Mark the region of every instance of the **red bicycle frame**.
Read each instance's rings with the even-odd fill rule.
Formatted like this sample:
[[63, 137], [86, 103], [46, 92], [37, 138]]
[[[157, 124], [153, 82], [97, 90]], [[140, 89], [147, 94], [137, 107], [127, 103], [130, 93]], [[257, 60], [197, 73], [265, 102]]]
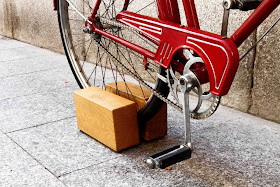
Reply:
[[[261, 4], [230, 38], [223, 39], [222, 36], [208, 32], [200, 30], [194, 0], [182, 0], [188, 25], [187, 27], [182, 27], [180, 23], [180, 15], [177, 0], [156, 0], [158, 9], [159, 17], [158, 19], [126, 11], [130, 0], [125, 0], [124, 8], [123, 11], [118, 14], [117, 20], [139, 31], [145, 37], [158, 45], [158, 48], [156, 53], [118, 37], [96, 27], [93, 21], [102, 0], [97, 0], [92, 15], [88, 18], [92, 21], [93, 25], [90, 25], [93, 31], [111, 39], [131, 49], [144, 56], [144, 61], [148, 57], [167, 69], [173, 63], [178, 67], [173, 59], [173, 58], [181, 49], [191, 49], [202, 58], [207, 69], [210, 85], [210, 93], [221, 96], [227, 94], [238, 68], [239, 62], [239, 56], [237, 47], [241, 45], [246, 39], [271, 13], [279, 4], [279, 0], [264, 0]], [[184, 66], [179, 66], [181, 73]], [[89, 25], [87, 21], [85, 25]]]
[[259, 25], [276, 9], [280, 2], [279, 0], [264, 0], [259, 6], [250, 16], [238, 29], [231, 37], [231, 38], [235, 43], [237, 46], [238, 47], [243, 43], [254, 30], [256, 30]]
[[[261, 4], [250, 16], [238, 29], [231, 37], [232, 41], [233, 40], [237, 47], [239, 47], [258, 26], [276, 9], [280, 2], [277, 0], [264, 0]], [[176, 23], [180, 23], [180, 16], [172, 14], [172, 12], [179, 12], [178, 5], [176, 0], [157, 0], [157, 4], [159, 13], [159, 19], [167, 21], [175, 22]], [[195, 7], [194, 0], [182, 0], [184, 6], [185, 14], [187, 21], [188, 27], [191, 27], [199, 29], [199, 24]]]

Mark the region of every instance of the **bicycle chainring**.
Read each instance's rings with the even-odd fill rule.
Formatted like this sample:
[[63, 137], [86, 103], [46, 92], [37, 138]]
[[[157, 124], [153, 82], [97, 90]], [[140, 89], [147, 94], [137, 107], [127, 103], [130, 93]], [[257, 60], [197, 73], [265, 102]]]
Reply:
[[[206, 118], [210, 116], [215, 112], [219, 105], [220, 101], [220, 97], [213, 94], [208, 90], [209, 91], [202, 91], [202, 85], [198, 84], [200, 85], [192, 90], [193, 94], [191, 94], [197, 96], [197, 102], [195, 106], [192, 110], [190, 107], [190, 114], [191, 118], [196, 119], [202, 119]], [[171, 93], [171, 94], [178, 105], [182, 107], [182, 102], [184, 102], [180, 100], [179, 94], [179, 81], [177, 77], [176, 76], [176, 72], [174, 72], [171, 66], [170, 67], [167, 71], [167, 76], [168, 86], [170, 87]], [[185, 65], [183, 74], [186, 74], [191, 71], [191, 66], [196, 63], [204, 63], [200, 57], [194, 57], [190, 51], [186, 49], [184, 52], [185, 57], [189, 60], [187, 62]]]

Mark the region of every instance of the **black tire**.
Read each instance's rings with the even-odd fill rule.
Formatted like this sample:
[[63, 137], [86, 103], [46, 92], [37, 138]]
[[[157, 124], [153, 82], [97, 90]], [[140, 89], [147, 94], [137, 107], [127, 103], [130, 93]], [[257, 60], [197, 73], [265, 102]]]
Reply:
[[[85, 22], [77, 15], [75, 15], [75, 11], [71, 11], [65, 0], [58, 0], [58, 19], [62, 41], [69, 65], [80, 88], [84, 88], [92, 86], [98, 86], [95, 80], [91, 80], [93, 73], [95, 73], [95, 78], [98, 79], [101, 88], [105, 89], [106, 72], [103, 76], [103, 70], [111, 71], [115, 82], [119, 82], [117, 80], [120, 76], [124, 82], [130, 77], [126, 78], [122, 69], [117, 66], [123, 60], [130, 69], [130, 71], [142, 76], [143, 71], [136, 66], [135, 59], [139, 59], [144, 58], [138, 54], [114, 42], [108, 41], [108, 39], [94, 34], [88, 34], [82, 33], [83, 26], [79, 27], [79, 18], [81, 23]], [[152, 94], [144, 106], [139, 108], [138, 115], [139, 124], [143, 124], [153, 117], [160, 109], [164, 102]], [[156, 73], [149, 73], [150, 77], [144, 79], [150, 84], [151, 80], [154, 80], [154, 89], [161, 93], [162, 95], [167, 97], [169, 90], [168, 85], [156, 77]], [[106, 31], [121, 37], [125, 37], [122, 29], [112, 27]], [[165, 68], [160, 66], [149, 60], [151, 66], [164, 76], [166, 75]], [[94, 49], [97, 54], [96, 63], [87, 63], [93, 60], [86, 56], [93, 51]], [[101, 83], [96, 75], [98, 67], [102, 72], [102, 78]], [[84, 42], [82, 49], [78, 49], [77, 45], [75, 40]], [[88, 70], [84, 67], [92, 65], [95, 68], [88, 74], [86, 74]], [[140, 36], [139, 40], [147, 42], [145, 45], [154, 45], [151, 44]], [[103, 59], [103, 54], [107, 55], [106, 65]], [[90, 43], [86, 49], [88, 35], [90, 39]], [[115, 59], [108, 60], [108, 55], [111, 59], [115, 55]], [[78, 25], [79, 30], [73, 29]], [[116, 48], [109, 48], [112, 44]], [[99, 53], [103, 49], [102, 57]], [[86, 12], [84, 7], [82, 12]], [[108, 48], [106, 52], [104, 46]], [[116, 59], [120, 61], [112, 62]], [[76, 34], [78, 31], [81, 35]], [[103, 48], [99, 46], [103, 44]], [[113, 53], [109, 51], [113, 49]], [[123, 53], [123, 57], [119, 54]], [[80, 57], [84, 57], [83, 61]], [[93, 44], [96, 47], [93, 49]], [[131, 61], [127, 60], [128, 57]], [[128, 93], [130, 91], [126, 89]], [[124, 55], [127, 54], [127, 57]], [[99, 64], [98, 58], [100, 62]]]

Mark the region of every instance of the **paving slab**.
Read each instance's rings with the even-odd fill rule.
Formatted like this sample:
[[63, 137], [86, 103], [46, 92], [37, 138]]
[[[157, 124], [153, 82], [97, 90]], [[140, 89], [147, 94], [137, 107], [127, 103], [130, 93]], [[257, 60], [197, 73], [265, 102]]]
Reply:
[[9, 134], [10, 137], [21, 146], [30, 154], [41, 163], [57, 176], [66, 175], [64, 174], [70, 173], [76, 170], [80, 170], [87, 167], [115, 158], [119, 155], [81, 132], [77, 128], [75, 116], [68, 119], [59, 121], [52, 123], [36, 127], [15, 132]]
[[[262, 119], [222, 106], [218, 110], [213, 116], [204, 120], [191, 120], [191, 126], [194, 151], [191, 159], [173, 165], [170, 170], [150, 170], [143, 164], [143, 158], [147, 154], [173, 144], [181, 144], [184, 138], [183, 115], [168, 106], [168, 136], [151, 142], [144, 142], [140, 145], [117, 154], [90, 137], [80, 132], [77, 128], [73, 98], [73, 91], [79, 89], [64, 56], [50, 52], [46, 50], [19, 43], [20, 48], [27, 49], [26, 55], [31, 56], [23, 60], [16, 58], [6, 59], [2, 64], [6, 68], [0, 70], [0, 130], [0, 144], [4, 151], [1, 148], [0, 179], [12, 186], [16, 185], [23, 186], [25, 182], [29, 186], [39, 186], [46, 184], [46, 186], [58, 186], [64, 183], [66, 186], [280, 186], [280, 164], [280, 128], [279, 124]], [[13, 175], [9, 176], [9, 168], [18, 168]], [[102, 77], [100, 71], [98, 75], [100, 84], [102, 84]], [[63, 183], [56, 184], [56, 180], [61, 180]], [[41, 57], [32, 56], [36, 53]], [[13, 162], [18, 159], [20, 163]], [[18, 43], [13, 40], [11, 42]]]
[[0, 50], [1, 62], [9, 60], [23, 59], [35, 57], [42, 56], [42, 54], [39, 49], [33, 46], [26, 46], [24, 47], [17, 47], [10, 49], [2, 49]]
[[0, 154], [0, 180], [1, 186], [65, 186], [64, 184], [48, 171], [40, 164], [26, 152], [23, 150], [7, 136], [4, 133], [0, 132], [0, 145], [1, 149]]
[[[217, 112], [209, 118], [201, 121], [192, 120], [192, 136], [194, 148], [193, 158], [188, 161], [177, 164], [178, 169], [193, 173], [202, 178], [209, 181], [215, 185], [231, 185], [242, 186], [258, 185], [262, 186], [267, 185], [276, 186], [280, 184], [280, 170], [280, 156], [279, 158], [280, 146], [279, 142], [280, 136], [280, 128], [279, 124], [271, 122], [222, 106], [221, 105]], [[169, 115], [168, 119], [169, 129], [169, 135], [179, 140], [183, 141], [183, 129], [182, 125], [178, 127], [178, 124], [183, 124], [183, 119], [171, 113], [174, 109], [168, 109]]]
[[21, 47], [28, 47], [32, 46], [32, 45], [25, 43], [9, 38], [5, 37], [0, 35], [0, 39], [1, 41], [0, 46], [0, 50], [5, 49], [11, 49]]
[[13, 40], [11, 43], [13, 44], [6, 44], [10, 42], [5, 42], [2, 44], [3, 39], [1, 39], [0, 49], [0, 55], [1, 57], [0, 62], [7, 61], [7, 60], [26, 59], [34, 57], [43, 56], [47, 56], [52, 53], [53, 55], [54, 53], [48, 50], [37, 47], [27, 44], [22, 44], [22, 42], [17, 41]]
[[[117, 186], [151, 186], [266, 186], [264, 185], [277, 186], [280, 184], [279, 178], [280, 174], [279, 169], [280, 165], [279, 154], [280, 150], [279, 139], [280, 129], [278, 124], [271, 122], [225, 107], [221, 106], [215, 115], [205, 120], [192, 120], [192, 132], [194, 151], [191, 159], [182, 162], [172, 166], [172, 172], [167, 172], [164, 170], [150, 170], [144, 165], [143, 161], [144, 155], [173, 144], [179, 144], [183, 142], [183, 117], [176, 111], [169, 107], [168, 112], [168, 136], [162, 139], [151, 142], [142, 143], [140, 146], [121, 152], [121, 156], [108, 162], [99, 164], [62, 176], [61, 178], [67, 185], [72, 186], [79, 184], [86, 186], [94, 185], [99, 186], [109, 186], [113, 184]], [[129, 174], [127, 178], [122, 177], [121, 173]], [[86, 176], [96, 176], [90, 178]]]
[[0, 72], [0, 79], [6, 77], [6, 75]]
[[[117, 186], [204, 186], [219, 186], [223, 185], [230, 186], [271, 185], [276, 187], [279, 183], [279, 154], [280, 146], [278, 142], [280, 132], [278, 124], [257, 118], [222, 106], [216, 115], [206, 120], [198, 121], [192, 120], [192, 131], [194, 146], [194, 151], [192, 159], [177, 164], [172, 167], [172, 171], [158, 170], [151, 170], [146, 167], [143, 162], [143, 158], [147, 154], [169, 145], [173, 144], [177, 144], [183, 141], [183, 118], [179, 116], [169, 107], [169, 135], [162, 139], [152, 142], [143, 143], [139, 146], [116, 154], [89, 137], [82, 134], [75, 128], [76, 122], [73, 122], [75, 118], [62, 121], [57, 124], [57, 130], [50, 125], [47, 125], [16, 132], [10, 134], [11, 137], [50, 169], [54, 171], [66, 185], [73, 186], [80, 184], [84, 186], [109, 186], [113, 184]], [[62, 138], [53, 131], [60, 131], [65, 128], [61, 123], [65, 123], [69, 131], [65, 131]], [[68, 159], [74, 160], [67, 169]], [[86, 156], [86, 158], [78, 161], [77, 158]], [[87, 147], [87, 151], [83, 148], [86, 141]], [[54, 145], [58, 139], [60, 145]], [[90, 154], [97, 151], [98, 152], [95, 156]], [[226, 120], [222, 120], [225, 116], [229, 116]], [[56, 156], [46, 156], [46, 153]], [[119, 173], [127, 174], [126, 177]], [[102, 152], [102, 156], [96, 156]], [[33, 145], [34, 140], [37, 145]], [[94, 149], [90, 147], [94, 145]]]
[[80, 89], [78, 85], [76, 83], [73, 87], [69, 87], [58, 90], [52, 90], [48, 91], [48, 95], [51, 97], [56, 98], [56, 102], [65, 107], [69, 109], [75, 109], [74, 100], [73, 92]]
[[152, 187], [157, 186], [197, 186], [201, 187], [206, 186], [210, 186], [210, 183], [199, 178], [195, 175], [191, 173], [187, 174], [177, 170], [151, 170], [146, 167], [134, 165], [130, 162], [131, 160], [124, 158], [116, 158], [118, 159], [111, 160], [107, 162], [101, 163], [83, 170], [77, 171], [67, 175], [59, 178], [68, 186], [105, 186], [103, 187], [118, 186], [148, 186]]
[[279, 143], [280, 129], [278, 124], [261, 119], [221, 106], [216, 115], [206, 120], [192, 120], [192, 132], [194, 147], [194, 151], [191, 159], [177, 164], [173, 165], [171, 171], [147, 169], [143, 162], [143, 158], [147, 154], [169, 145], [183, 143], [183, 117], [171, 108], [169, 108], [168, 121], [169, 127], [168, 136], [162, 139], [151, 142], [142, 143], [140, 146], [124, 151], [115, 159], [64, 175], [59, 178], [68, 186], [75, 186], [79, 184], [86, 186], [186, 186], [266, 186], [264, 185], [277, 186], [280, 184], [279, 178], [280, 156], [279, 158], [280, 147]]
[[56, 69], [63, 68], [67, 65], [67, 61], [65, 56], [61, 55], [54, 55], [50, 53], [47, 57], [43, 58], [41, 56], [37, 57], [32, 57], [24, 59], [18, 59], [3, 61], [0, 62], [1, 70], [0, 68], [0, 73], [1, 73], [8, 77], [12, 76], [16, 76], [35, 72], [43, 72], [41, 71]]
[[[48, 123], [67, 118], [75, 116], [75, 111], [73, 107], [69, 108], [62, 105], [57, 97], [47, 94], [41, 93], [37, 93], [39, 94], [35, 94], [22, 97], [18, 97], [4, 100], [0, 101], [0, 113], [1, 111], [0, 120], [1, 121], [0, 125], [0, 129], [4, 132], [10, 132], [43, 124]], [[61, 94], [64, 90], [60, 90]]]
[[26, 95], [31, 95], [36, 93], [47, 92], [51, 90], [55, 90], [57, 89], [73, 87], [74, 91], [77, 87], [76, 82], [70, 70], [71, 69], [67, 67], [63, 69], [53, 69], [25, 74], [16, 76], [1, 78], [0, 85], [1, 92], [0, 95], [0, 100], [3, 100], [11, 98], [18, 97]]

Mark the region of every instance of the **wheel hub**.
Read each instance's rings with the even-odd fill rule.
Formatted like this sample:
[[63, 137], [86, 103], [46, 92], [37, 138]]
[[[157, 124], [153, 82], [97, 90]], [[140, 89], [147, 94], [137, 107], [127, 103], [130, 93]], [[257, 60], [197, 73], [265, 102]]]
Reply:
[[[111, 24], [104, 23], [104, 24], [101, 23], [101, 19], [99, 17], [95, 17], [93, 23], [94, 21], [94, 25], [89, 25], [89, 24], [86, 20], [85, 24], [86, 26], [83, 30], [83, 32], [87, 33], [92, 35], [92, 37], [95, 41], [99, 42], [102, 36], [102, 35], [95, 32], [94, 31], [93, 27], [95, 27], [102, 30], [108, 30], [110, 29], [112, 33], [117, 34], [121, 29], [122, 28]], [[110, 21], [114, 21], [116, 20], [112, 20]], [[89, 19], [91, 19], [90, 17]]]

